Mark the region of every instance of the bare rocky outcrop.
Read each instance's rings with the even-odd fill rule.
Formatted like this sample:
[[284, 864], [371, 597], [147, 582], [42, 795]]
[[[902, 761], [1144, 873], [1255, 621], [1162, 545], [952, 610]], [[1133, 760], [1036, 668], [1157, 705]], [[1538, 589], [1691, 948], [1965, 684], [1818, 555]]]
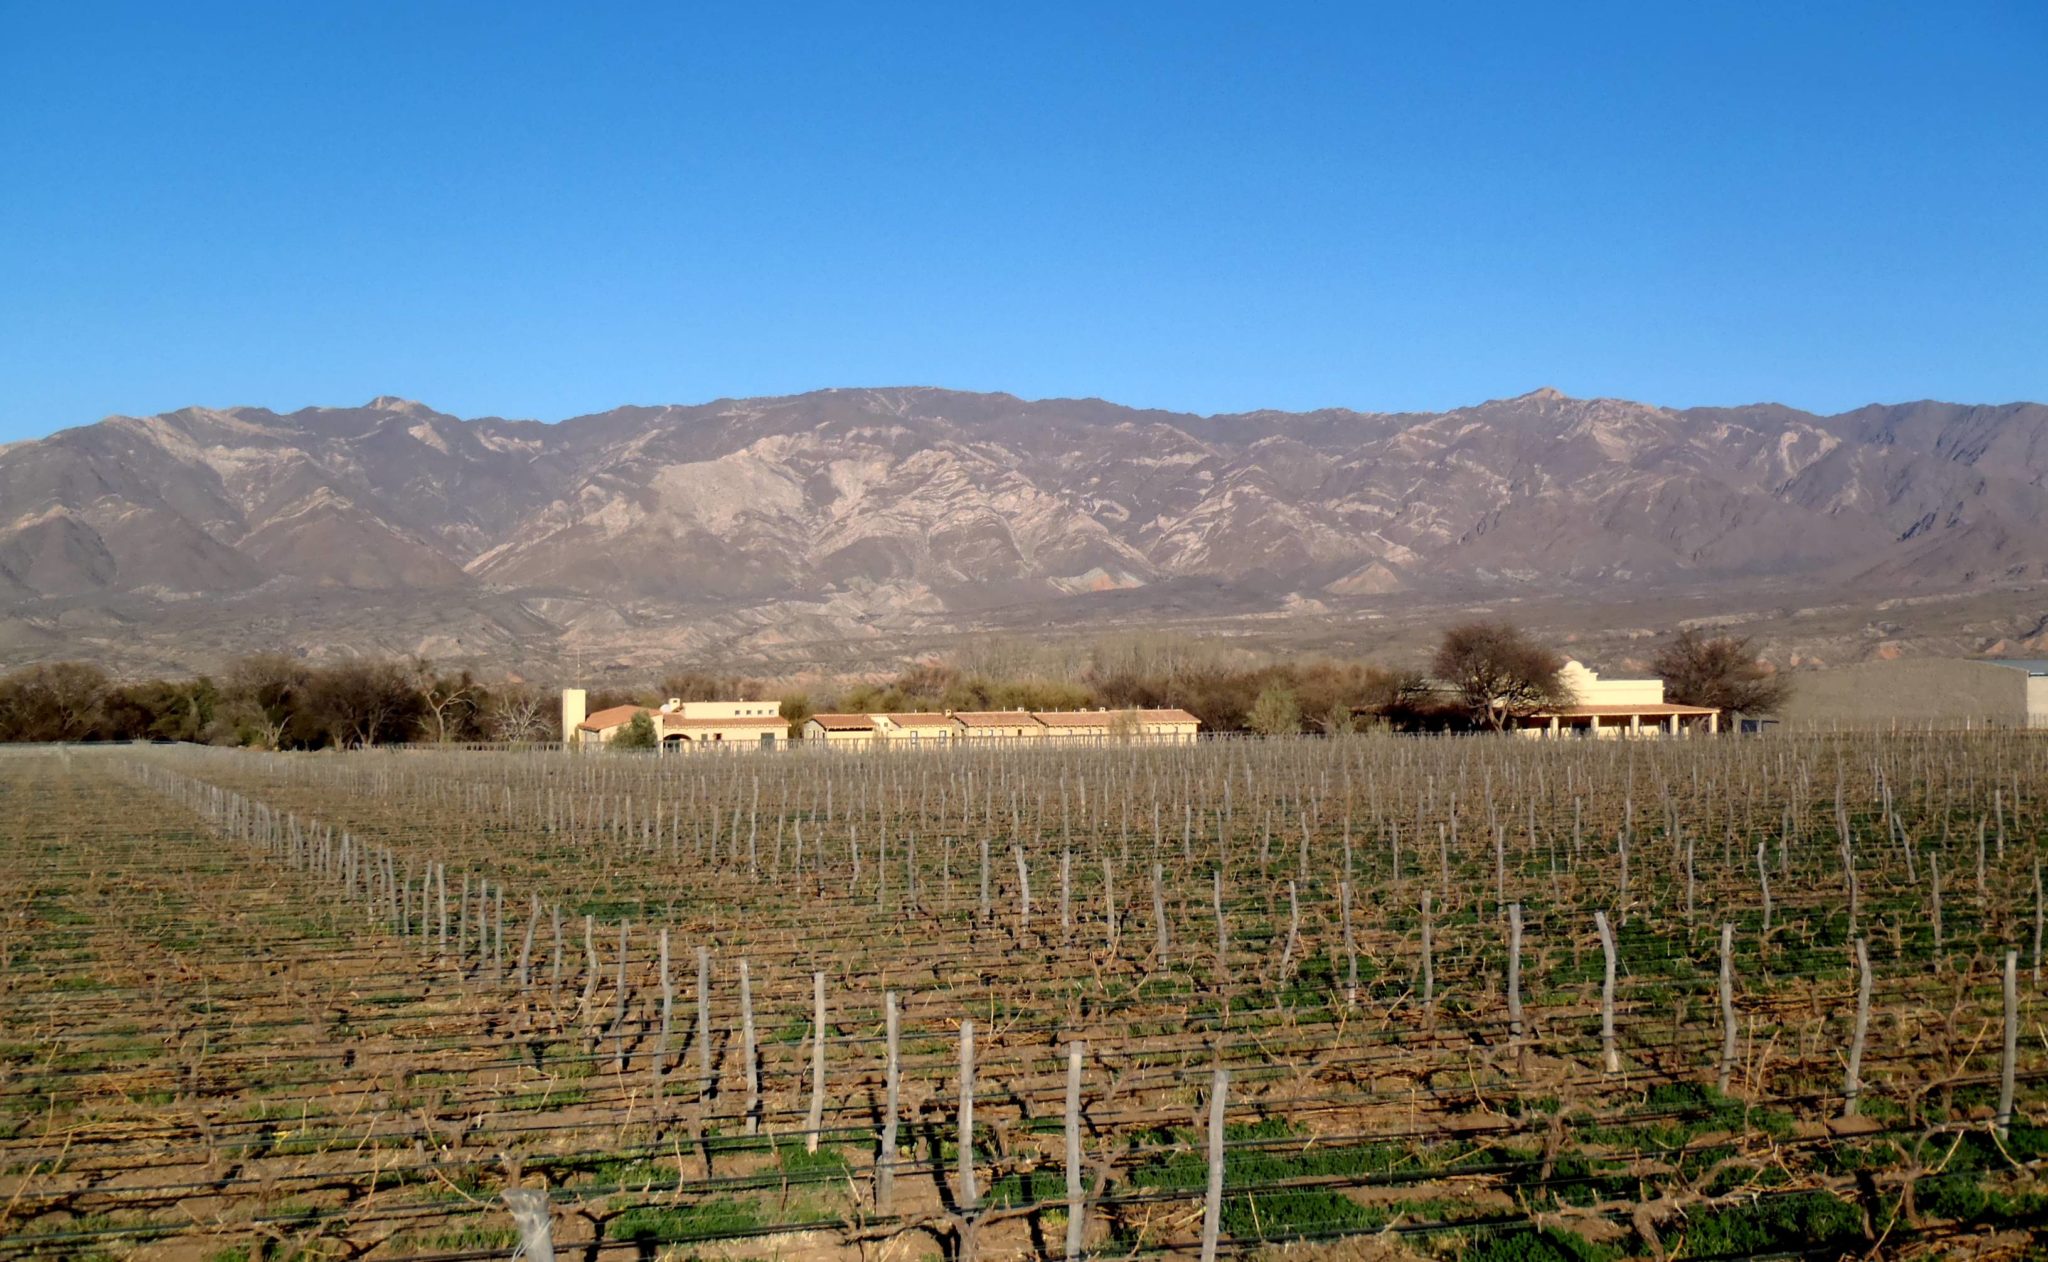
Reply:
[[[1197, 416], [1071, 401], [902, 387], [615, 410], [556, 423], [456, 418], [399, 398], [282, 414], [249, 407], [115, 418], [0, 450], [0, 644], [32, 645], [108, 618], [143, 643], [193, 600], [247, 609], [250, 644], [351, 637], [346, 612], [377, 605], [405, 649], [432, 638], [446, 656], [487, 656], [511, 644], [622, 644], [635, 628], [684, 617], [710, 641], [871, 635], [905, 623], [964, 626], [989, 607], [1092, 608], [1114, 597], [1230, 613], [1322, 607], [1315, 602], [1510, 598], [1563, 591], [1596, 600], [1670, 588], [1743, 592], [1786, 581], [1890, 597], [2048, 578], [2048, 407], [1910, 403], [1823, 417], [1773, 405], [1683, 411], [1544, 390], [1438, 414], [1278, 413]], [[289, 629], [265, 614], [295, 608]]]

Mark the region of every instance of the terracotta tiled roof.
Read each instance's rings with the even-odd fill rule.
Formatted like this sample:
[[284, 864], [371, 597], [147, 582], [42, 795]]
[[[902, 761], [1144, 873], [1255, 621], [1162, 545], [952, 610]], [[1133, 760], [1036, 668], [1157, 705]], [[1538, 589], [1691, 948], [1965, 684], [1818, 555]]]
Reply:
[[1122, 721], [1145, 725], [1178, 724], [1199, 724], [1199, 720], [1193, 715], [1181, 709], [1134, 709], [1130, 710], [1114, 710], [1034, 712], [1034, 717], [1049, 727], [1086, 728], [1110, 728]]
[[871, 717], [865, 714], [840, 713], [822, 714], [811, 715], [809, 721], [817, 723], [821, 728], [830, 731], [873, 731], [877, 725]]
[[737, 728], [780, 729], [788, 727], [788, 721], [778, 716], [756, 716], [725, 718], [685, 718], [672, 714], [661, 716], [664, 728], [668, 730], [704, 730]]
[[612, 707], [590, 714], [578, 725], [580, 730], [599, 731], [628, 723], [637, 713], [654, 713], [649, 707], [634, 705], [624, 705]]
[[942, 713], [920, 712], [893, 713], [880, 716], [896, 726], [905, 728], [916, 727], [947, 727], [953, 724], [953, 716]]
[[1031, 713], [1024, 711], [992, 711], [988, 712], [955, 712], [952, 717], [969, 727], [1042, 726]]
[[1049, 727], [1109, 727], [1127, 712], [1117, 711], [1069, 711], [1065, 712], [1033, 712], [1032, 717]]

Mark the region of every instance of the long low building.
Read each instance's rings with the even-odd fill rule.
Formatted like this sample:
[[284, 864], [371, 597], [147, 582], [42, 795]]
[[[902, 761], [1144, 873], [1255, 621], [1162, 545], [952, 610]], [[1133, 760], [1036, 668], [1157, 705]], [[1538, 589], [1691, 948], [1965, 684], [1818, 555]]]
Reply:
[[834, 713], [813, 715], [803, 726], [803, 738], [831, 748], [920, 747], [959, 744], [1036, 744], [1054, 742], [1133, 743], [1191, 743], [1199, 737], [1200, 719], [1181, 709], [1100, 709], [1083, 711], [1028, 711], [1022, 710], [897, 713]]

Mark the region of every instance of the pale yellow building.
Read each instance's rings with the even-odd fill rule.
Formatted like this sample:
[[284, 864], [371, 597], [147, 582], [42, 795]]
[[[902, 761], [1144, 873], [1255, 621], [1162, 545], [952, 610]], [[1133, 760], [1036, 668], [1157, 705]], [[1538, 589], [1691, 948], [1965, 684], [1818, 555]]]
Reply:
[[582, 689], [568, 689], [563, 693], [563, 718], [565, 742], [572, 746], [608, 744], [641, 713], [651, 717], [662, 751], [771, 750], [787, 746], [789, 729], [776, 701], [681, 701], [674, 698], [657, 707], [634, 705], [617, 706], [586, 715], [587, 695]]
[[893, 747], [910, 748], [943, 748], [955, 743], [963, 729], [952, 715], [943, 713], [913, 712], [871, 715], [877, 726], [877, 735], [882, 742]]
[[1609, 738], [1680, 734], [1686, 727], [1697, 726], [1712, 734], [1718, 730], [1719, 710], [1665, 702], [1663, 679], [1604, 679], [1580, 662], [1569, 659], [1560, 673], [1561, 682], [1574, 699], [1572, 704], [1542, 710], [1517, 721], [1516, 730], [1526, 737], [1582, 737]]
[[1195, 741], [1201, 724], [1194, 715], [1180, 709], [1101, 709], [1088, 711], [1032, 712], [1046, 730], [1040, 738], [1059, 741], [1183, 743]]
[[1160, 708], [1128, 711], [1133, 717], [1138, 738], [1155, 743], [1193, 743], [1198, 739], [1201, 727], [1201, 719], [1186, 710], [1177, 708]]
[[[1094, 710], [1090, 711], [1033, 712], [1032, 717], [1038, 721], [1044, 729], [1039, 739], [1055, 742], [1082, 742], [1105, 743], [1112, 737], [1125, 713], [1121, 711]], [[1126, 719], [1123, 725], [1129, 735], [1130, 724]]]
[[1043, 737], [1047, 729], [1034, 714], [1023, 710], [954, 712], [951, 716], [960, 726], [960, 739], [970, 742], [995, 741], [1018, 742], [1027, 740], [1036, 741]]
[[806, 742], [815, 742], [829, 748], [863, 749], [874, 745], [879, 737], [878, 725], [874, 717], [864, 714], [840, 713], [813, 714], [803, 725], [802, 736]]

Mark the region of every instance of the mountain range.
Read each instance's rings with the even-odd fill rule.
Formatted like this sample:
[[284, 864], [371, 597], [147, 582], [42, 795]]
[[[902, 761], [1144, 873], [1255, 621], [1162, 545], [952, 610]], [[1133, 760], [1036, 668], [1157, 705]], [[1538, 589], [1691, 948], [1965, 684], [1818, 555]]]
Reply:
[[1821, 416], [1778, 405], [1679, 409], [1544, 390], [1440, 413], [1258, 412], [1211, 416], [927, 388], [882, 388], [618, 409], [557, 422], [454, 417], [400, 398], [285, 413], [242, 407], [119, 417], [0, 448], [0, 654], [13, 661], [72, 656], [140, 669], [205, 669], [233, 651], [275, 646], [316, 655], [375, 650], [538, 669], [703, 660], [799, 669], [891, 660], [948, 636], [1006, 630], [1041, 636], [1171, 624], [1282, 628], [1305, 643], [1449, 609], [1576, 610], [1590, 634], [1618, 606], [1634, 626], [1655, 601], [1694, 619], [1792, 607], [1989, 609], [1977, 639], [2039, 636], [2037, 591], [2048, 572], [2048, 406], [1914, 402]]

